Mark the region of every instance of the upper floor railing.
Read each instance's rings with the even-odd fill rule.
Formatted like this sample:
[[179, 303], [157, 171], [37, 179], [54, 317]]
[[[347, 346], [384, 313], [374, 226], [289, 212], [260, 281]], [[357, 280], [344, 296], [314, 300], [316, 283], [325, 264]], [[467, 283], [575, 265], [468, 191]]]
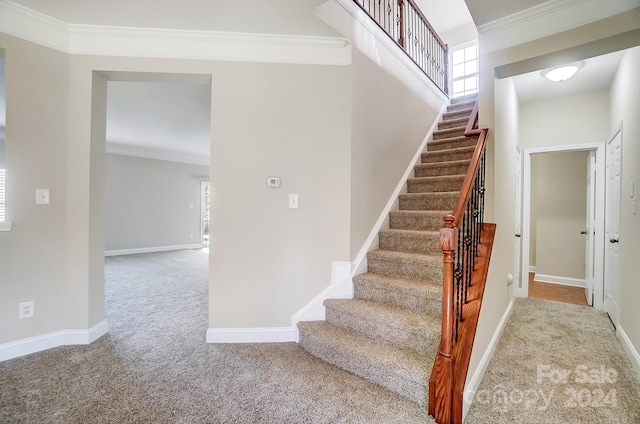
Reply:
[[448, 93], [448, 47], [440, 38], [427, 19], [413, 0], [354, 0], [407, 54], [438, 87], [446, 94]]

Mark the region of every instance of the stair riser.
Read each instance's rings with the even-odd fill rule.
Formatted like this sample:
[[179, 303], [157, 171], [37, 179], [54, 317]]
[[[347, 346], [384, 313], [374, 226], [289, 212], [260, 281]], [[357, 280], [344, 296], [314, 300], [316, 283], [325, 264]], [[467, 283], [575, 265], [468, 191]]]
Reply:
[[436, 335], [413, 328], [405, 326], [393, 326], [381, 321], [374, 322], [366, 317], [348, 313], [347, 311], [333, 309], [329, 307], [326, 310], [326, 321], [334, 325], [351, 330], [376, 340], [380, 340], [403, 349], [412, 349], [417, 353], [422, 355], [435, 352], [439, 340]]
[[354, 298], [381, 303], [392, 306], [406, 309], [419, 314], [427, 314], [437, 317], [442, 316], [442, 300], [438, 298], [430, 297], [424, 292], [407, 290], [400, 290], [396, 289], [354, 280]]
[[424, 179], [409, 179], [407, 182], [407, 189], [408, 193], [422, 193], [445, 192], [451, 192], [460, 191], [464, 177], [463, 175], [459, 176], [451, 176], [434, 178]]
[[418, 216], [411, 214], [404, 214], [401, 212], [392, 212], [390, 215], [390, 228], [395, 229], [430, 231], [438, 231], [443, 225], [443, 217], [445, 213], [441, 214], [436, 214], [425, 216]]
[[475, 146], [478, 142], [477, 138], [458, 137], [460, 138], [443, 139], [435, 141], [429, 141], [427, 144], [427, 151], [437, 151], [453, 149], [465, 147]]
[[449, 161], [470, 160], [473, 155], [473, 151], [469, 150], [469, 151], [464, 150], [462, 151], [434, 151], [422, 153], [421, 160], [423, 164], [444, 162]]
[[391, 277], [398, 278], [429, 282], [438, 282], [443, 280], [443, 269], [442, 261], [436, 260], [429, 260], [430, 257], [419, 258], [421, 260], [409, 259], [391, 259], [368, 256], [368, 272], [374, 273]]
[[414, 171], [415, 177], [429, 177], [451, 175], [465, 175], [469, 165], [469, 161], [464, 161], [466, 162], [439, 164], [440, 163], [423, 164], [415, 166]]
[[399, 210], [405, 210], [434, 211], [453, 210], [458, 197], [458, 192], [452, 193], [418, 193], [404, 194], [399, 196]]
[[376, 384], [422, 406], [426, 406], [428, 395], [428, 380], [422, 381], [410, 381], [405, 375], [394, 373], [393, 369], [373, 365], [367, 362], [366, 358], [362, 358], [344, 351], [337, 346], [324, 343], [315, 339], [304, 331], [300, 331], [300, 338], [299, 343], [301, 347], [312, 355], [317, 357], [331, 364]]
[[441, 130], [434, 131], [432, 139], [435, 140], [440, 140], [444, 139], [464, 136], [464, 133], [466, 129], [465, 127], [455, 127], [457, 128], [452, 128]]
[[439, 246], [439, 234], [418, 234], [408, 233], [380, 232], [379, 237], [379, 241], [380, 249], [413, 253], [418, 253], [428, 255], [437, 255], [442, 253], [442, 252]]

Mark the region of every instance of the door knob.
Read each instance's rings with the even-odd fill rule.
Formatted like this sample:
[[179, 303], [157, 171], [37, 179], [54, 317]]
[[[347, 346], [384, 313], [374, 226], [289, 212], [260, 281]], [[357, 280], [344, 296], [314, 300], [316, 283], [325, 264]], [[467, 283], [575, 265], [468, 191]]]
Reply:
[[580, 234], [585, 235], [587, 234], [587, 231], [581, 231]]
[[619, 239], [613, 238], [612, 237], [609, 241], [611, 242], [609, 243], [618, 243], [619, 241]]

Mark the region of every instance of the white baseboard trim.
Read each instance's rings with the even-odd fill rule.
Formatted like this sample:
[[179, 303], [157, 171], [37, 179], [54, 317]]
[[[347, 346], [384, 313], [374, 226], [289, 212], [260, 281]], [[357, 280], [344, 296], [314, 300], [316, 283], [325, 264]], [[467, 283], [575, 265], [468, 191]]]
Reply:
[[540, 282], [569, 286], [585, 288], [586, 286], [586, 280], [582, 279], [570, 278], [550, 275], [535, 273], [535, 281]]
[[203, 245], [199, 244], [191, 244], [187, 245], [162, 246], [142, 248], [127, 249], [117, 250], [111, 250], [105, 251], [105, 257], [109, 256], [128, 255], [133, 254], [148, 253], [163, 252], [168, 251], [181, 250], [196, 249], [203, 248]]
[[278, 342], [291, 342], [295, 341], [295, 332], [293, 327], [267, 327], [263, 328], [208, 328], [206, 335], [206, 343], [255, 343]]
[[530, 267], [529, 265], [529, 272], [532, 273], [536, 273], [536, 267], [535, 265], [531, 265]]
[[297, 325], [299, 321], [325, 320], [325, 313], [324, 300], [330, 298], [353, 298], [353, 286], [351, 275], [352, 263], [345, 261], [333, 261], [330, 285], [291, 317], [291, 327], [230, 328], [208, 328], [206, 335], [206, 343], [251, 343], [274, 342], [299, 342]]
[[511, 313], [516, 298], [510, 300], [510, 302], [498, 325], [494, 334], [473, 375], [467, 382], [465, 386], [463, 400], [463, 422], [474, 399], [476, 393], [484, 375], [492, 358], [505, 326]]
[[620, 324], [616, 330], [616, 334], [629, 358], [633, 365], [639, 377], [640, 377], [640, 354], [626, 334], [622, 327]]
[[93, 342], [108, 332], [108, 326], [106, 320], [87, 330], [80, 329], [70, 330], [63, 330], [42, 335], [31, 337], [0, 345], [0, 362], [30, 354], [39, 352], [60, 346], [73, 345], [86, 345]]
[[[380, 231], [388, 228], [388, 220], [389, 212], [398, 208], [398, 196], [406, 191], [406, 185], [408, 178], [412, 175], [415, 166], [421, 162], [421, 155], [425, 150], [427, 143], [431, 138], [434, 131], [436, 130], [440, 120], [436, 119], [421, 143], [413, 158], [410, 162], [391, 195], [359, 252], [353, 262], [354, 266], [352, 272], [352, 277], [366, 271], [366, 256], [369, 251], [374, 250], [378, 248], [378, 235]], [[446, 103], [441, 109], [437, 117], [441, 117], [447, 107]]]
[[344, 261], [332, 261], [332, 280], [330, 285], [296, 313], [292, 316], [291, 325], [295, 332], [295, 341], [299, 342], [299, 335], [297, 327], [297, 323], [301, 321], [312, 321], [325, 320], [326, 312], [323, 303], [325, 299], [334, 298], [349, 299], [353, 298], [353, 285], [351, 273], [352, 269], [352, 263]]

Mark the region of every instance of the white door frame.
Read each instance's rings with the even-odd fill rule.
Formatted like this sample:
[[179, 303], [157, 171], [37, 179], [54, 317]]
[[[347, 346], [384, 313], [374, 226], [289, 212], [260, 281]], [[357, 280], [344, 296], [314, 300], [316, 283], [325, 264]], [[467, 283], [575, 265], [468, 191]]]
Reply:
[[604, 228], [604, 221], [605, 200], [604, 193], [605, 183], [604, 178], [606, 169], [605, 150], [605, 142], [596, 143], [524, 149], [523, 174], [524, 178], [522, 199], [523, 203], [522, 234], [522, 258], [521, 289], [516, 287], [514, 293], [516, 297], [528, 297], [528, 281], [531, 233], [530, 235], [531, 215], [531, 155], [543, 153], [580, 151], [596, 151], [596, 172], [598, 176], [595, 199], [597, 212], [595, 246], [596, 275], [594, 283], [594, 307], [600, 310], [604, 309], [604, 243], [605, 239]]

